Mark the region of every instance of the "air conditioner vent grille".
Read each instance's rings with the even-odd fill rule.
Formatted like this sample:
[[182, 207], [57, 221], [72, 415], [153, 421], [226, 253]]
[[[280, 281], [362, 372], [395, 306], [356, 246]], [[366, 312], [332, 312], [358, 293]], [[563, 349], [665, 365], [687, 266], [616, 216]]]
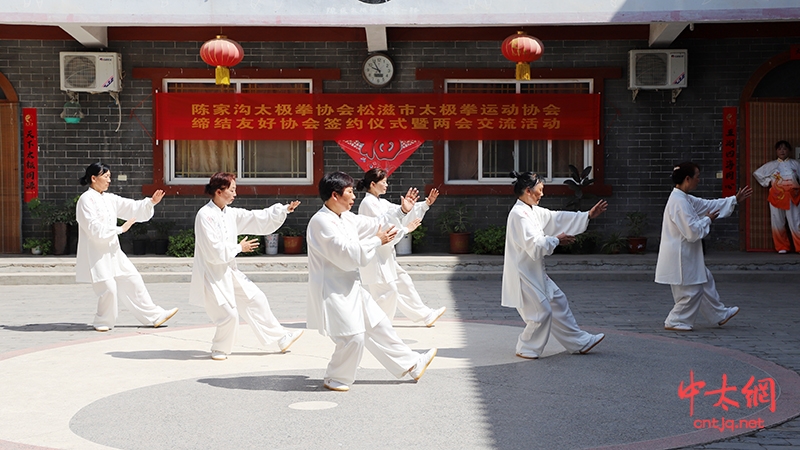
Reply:
[[636, 62], [636, 84], [648, 86], [667, 84], [667, 54], [646, 54], [638, 55]]
[[65, 58], [65, 64], [64, 68], [65, 78], [65, 85], [70, 88], [89, 88], [95, 85], [96, 77], [96, 61], [94, 57], [80, 56], [70, 56]]

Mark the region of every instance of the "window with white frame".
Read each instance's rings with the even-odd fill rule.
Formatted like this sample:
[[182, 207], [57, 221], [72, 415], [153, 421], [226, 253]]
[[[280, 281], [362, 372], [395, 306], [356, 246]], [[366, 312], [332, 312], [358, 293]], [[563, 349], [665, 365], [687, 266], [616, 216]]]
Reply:
[[[237, 140], [177, 140], [164, 142], [165, 156], [165, 181], [169, 184], [191, 184], [206, 183], [209, 177], [220, 170], [237, 174], [237, 184], [257, 184], [261, 185], [282, 184], [308, 185], [313, 183], [313, 141]], [[164, 92], [183, 93], [217, 93], [302, 94], [311, 93], [312, 87], [311, 80], [231, 80], [230, 86], [216, 85], [213, 79], [164, 79]]]
[[[593, 164], [593, 148], [594, 144], [592, 140], [480, 140], [476, 141], [448, 141], [445, 145], [445, 179], [447, 184], [508, 184], [509, 174], [513, 169], [519, 172], [531, 171], [544, 177], [547, 183], [561, 183], [570, 177], [569, 164], [574, 165], [580, 170]], [[552, 94], [588, 94], [593, 92], [593, 79], [571, 79], [518, 81], [514, 80], [471, 80], [446, 80], [445, 87], [447, 93]]]

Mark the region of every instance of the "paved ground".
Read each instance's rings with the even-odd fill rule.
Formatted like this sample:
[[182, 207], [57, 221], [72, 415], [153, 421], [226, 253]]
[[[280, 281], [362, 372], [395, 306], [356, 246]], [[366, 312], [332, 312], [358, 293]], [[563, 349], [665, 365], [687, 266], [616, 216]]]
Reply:
[[[566, 355], [556, 343], [548, 347], [548, 357], [529, 362], [513, 357], [515, 337], [522, 325], [514, 310], [499, 307], [500, 281], [418, 281], [417, 286], [430, 306], [449, 306], [444, 320], [431, 330], [397, 319], [398, 332], [415, 351], [437, 345], [441, 352], [419, 384], [393, 378], [367, 355], [351, 393], [331, 393], [320, 388], [320, 380], [332, 347], [329, 340], [309, 331], [288, 354], [278, 354], [276, 348], [260, 349], [248, 327], [242, 326], [236, 351], [226, 363], [207, 360], [212, 330], [202, 309], [187, 304], [187, 283], [150, 283], [150, 291], [162, 306], [179, 306], [181, 310], [165, 329], [140, 328], [126, 311], [121, 312], [119, 326], [108, 334], [96, 333], [88, 327], [95, 301], [88, 285], [4, 286], [0, 308], [0, 448], [315, 448], [430, 448], [674, 448], [696, 443], [690, 448], [777, 448], [800, 445], [800, 420], [776, 425], [800, 414], [798, 280], [751, 282], [743, 275], [741, 281], [722, 281], [718, 287], [725, 303], [742, 307], [741, 313], [723, 328], [699, 324], [692, 334], [663, 331], [663, 320], [671, 305], [670, 288], [643, 281], [556, 281], [568, 295], [578, 322], [587, 330], [607, 332], [608, 338], [587, 356]], [[304, 327], [306, 283], [261, 283], [279, 320], [292, 327]], [[728, 385], [743, 389], [749, 378], [777, 380], [776, 412], [770, 412], [763, 396], [758, 406], [748, 405], [741, 391], [727, 394], [740, 406], [714, 406], [720, 395], [702, 395], [721, 387], [723, 375]], [[689, 416], [690, 400], [678, 398], [679, 385], [691, 379], [708, 383], [694, 399], [694, 416]], [[697, 419], [739, 425], [737, 430], [699, 429]], [[772, 427], [758, 432], [759, 420]]]

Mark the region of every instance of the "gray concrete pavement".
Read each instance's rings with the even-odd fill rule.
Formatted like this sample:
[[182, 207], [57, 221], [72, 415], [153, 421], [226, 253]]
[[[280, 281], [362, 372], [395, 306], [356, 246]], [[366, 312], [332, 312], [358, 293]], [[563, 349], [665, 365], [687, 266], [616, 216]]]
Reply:
[[[89, 326], [96, 301], [89, 285], [5, 285], [0, 303], [0, 373], [5, 373], [4, 385], [23, 393], [34, 384], [30, 404], [44, 405], [26, 425], [47, 429], [47, 409], [63, 409], [73, 441], [59, 446], [58, 435], [8, 439], [16, 434], [0, 425], [0, 448], [34, 448], [24, 444], [56, 448], [239, 448], [393, 448], [406, 445], [415, 448], [675, 448], [694, 441], [690, 448], [777, 448], [800, 445], [800, 421], [795, 420], [738, 436], [712, 429], [698, 430], [693, 420], [719, 418], [785, 420], [800, 414], [798, 303], [800, 283], [791, 269], [783, 282], [754, 280], [739, 268], [739, 275], [717, 284], [725, 304], [741, 306], [742, 312], [722, 328], [699, 324], [693, 333], [663, 331], [663, 321], [672, 304], [669, 288], [646, 281], [561, 279], [555, 270], [550, 273], [569, 298], [578, 323], [588, 331], [606, 332], [609, 337], [587, 356], [565, 355], [556, 344], [548, 348], [551, 355], [534, 362], [513, 358], [515, 336], [523, 326], [515, 310], [499, 307], [500, 279], [416, 281], [416, 285], [428, 304], [450, 308], [442, 322], [432, 329], [418, 327], [400, 318], [395, 322], [399, 333], [416, 351], [437, 344], [443, 349], [419, 384], [393, 378], [367, 355], [351, 392], [342, 395], [321, 390], [320, 381], [330, 350], [328, 340], [309, 331], [287, 355], [261, 348], [243, 324], [234, 356], [222, 364], [206, 359], [212, 329], [203, 310], [187, 304], [187, 283], [149, 283], [150, 292], [160, 305], [182, 308], [163, 330], [140, 327], [128, 313], [122, 310], [118, 327], [109, 333], [95, 333]], [[747, 407], [740, 391], [730, 395], [741, 404], [725, 411], [708, 396], [696, 396], [694, 417], [689, 417], [689, 400], [677, 398], [679, 382], [688, 383], [690, 370], [716, 390], [724, 374], [740, 390], [750, 376], [780, 380], [777, 413]], [[305, 282], [260, 283], [277, 317], [288, 326], [302, 327], [305, 319]], [[0, 395], [3, 416], [30, 414], [9, 391]], [[79, 380], [103, 374], [91, 397]], [[69, 395], [84, 395], [72, 404]], [[73, 366], [71, 375], [59, 372]]]

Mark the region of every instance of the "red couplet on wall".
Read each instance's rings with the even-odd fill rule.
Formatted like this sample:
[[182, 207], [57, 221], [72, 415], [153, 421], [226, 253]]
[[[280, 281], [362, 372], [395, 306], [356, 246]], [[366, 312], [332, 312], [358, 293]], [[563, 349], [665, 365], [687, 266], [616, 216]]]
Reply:
[[737, 107], [723, 107], [723, 114], [722, 153], [723, 175], [722, 196], [726, 197], [736, 194], [737, 190]]
[[24, 202], [28, 202], [33, 199], [38, 197], [38, 134], [37, 111], [35, 108], [22, 108], [23, 122], [23, 152], [22, 156], [23, 166], [23, 182]]

